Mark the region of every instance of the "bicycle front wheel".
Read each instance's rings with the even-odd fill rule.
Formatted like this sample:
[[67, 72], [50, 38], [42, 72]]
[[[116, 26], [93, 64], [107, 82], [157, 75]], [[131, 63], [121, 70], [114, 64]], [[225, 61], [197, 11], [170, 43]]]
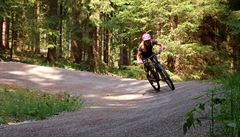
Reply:
[[154, 69], [150, 69], [147, 73], [147, 75], [146, 75], [149, 82], [153, 88], [157, 91], [161, 90], [160, 89], [159, 78], [158, 74]]

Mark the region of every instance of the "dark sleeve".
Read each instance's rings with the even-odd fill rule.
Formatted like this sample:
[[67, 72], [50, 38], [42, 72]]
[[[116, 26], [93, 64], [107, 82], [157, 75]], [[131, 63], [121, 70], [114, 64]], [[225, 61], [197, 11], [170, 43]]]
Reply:
[[157, 45], [158, 43], [158, 41], [154, 40], [152, 40], [152, 45]]

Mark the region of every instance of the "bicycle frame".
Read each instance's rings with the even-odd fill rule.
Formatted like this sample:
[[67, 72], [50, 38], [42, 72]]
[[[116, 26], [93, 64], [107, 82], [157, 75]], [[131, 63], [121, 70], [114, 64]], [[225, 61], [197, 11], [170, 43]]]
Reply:
[[146, 66], [147, 60], [151, 60], [151, 62], [152, 62], [154, 67], [157, 69], [157, 68], [162, 69], [163, 68], [160, 63], [157, 59], [157, 55], [161, 54], [161, 51], [160, 51], [156, 53], [155, 53], [149, 57], [143, 60], [144, 66], [145, 64]]

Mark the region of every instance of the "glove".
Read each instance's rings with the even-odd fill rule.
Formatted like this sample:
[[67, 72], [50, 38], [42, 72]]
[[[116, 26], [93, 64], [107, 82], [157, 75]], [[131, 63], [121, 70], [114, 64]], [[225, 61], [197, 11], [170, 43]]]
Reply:
[[143, 61], [142, 60], [138, 60], [137, 63], [139, 64], [143, 64]]

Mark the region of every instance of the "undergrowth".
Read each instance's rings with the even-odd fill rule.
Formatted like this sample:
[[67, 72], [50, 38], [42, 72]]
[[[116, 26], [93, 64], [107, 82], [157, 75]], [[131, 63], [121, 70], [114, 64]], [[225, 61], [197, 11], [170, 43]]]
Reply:
[[79, 97], [71, 97], [66, 93], [62, 93], [52, 94], [44, 93], [39, 91], [35, 91], [27, 89], [21, 88], [13, 88], [8, 86], [4, 86], [0, 85], [0, 124], [5, 124], [9, 122], [19, 122], [27, 120], [37, 120], [44, 119], [46, 118], [64, 111], [72, 111], [79, 110], [81, 107], [83, 102], [82, 101]]
[[212, 137], [240, 137], [240, 74], [236, 74], [236, 75], [225, 76], [219, 80], [216, 87], [212, 89], [203, 96], [199, 98], [203, 99], [202, 100], [200, 104], [199, 102], [196, 107], [195, 107], [189, 112], [188, 112], [186, 121], [183, 126], [184, 133], [186, 133], [192, 126], [193, 128], [195, 124], [200, 124], [200, 126], [203, 122], [207, 122], [211, 124], [209, 124], [209, 130], [210, 128], [208, 135]]

